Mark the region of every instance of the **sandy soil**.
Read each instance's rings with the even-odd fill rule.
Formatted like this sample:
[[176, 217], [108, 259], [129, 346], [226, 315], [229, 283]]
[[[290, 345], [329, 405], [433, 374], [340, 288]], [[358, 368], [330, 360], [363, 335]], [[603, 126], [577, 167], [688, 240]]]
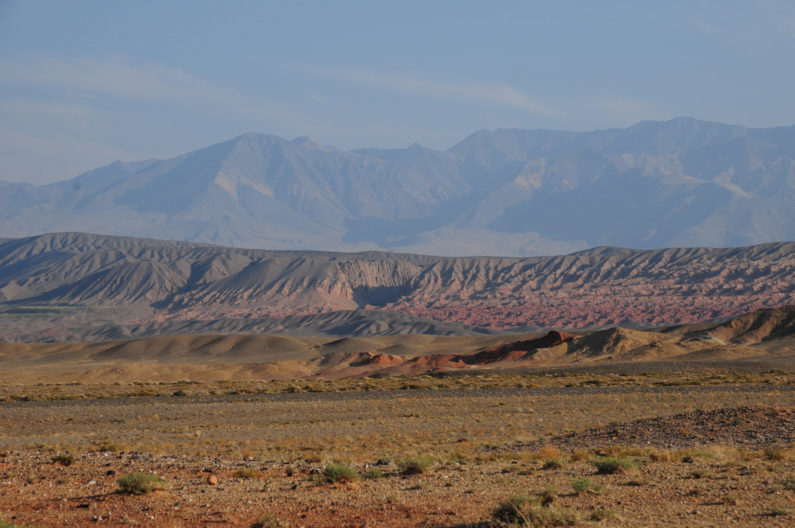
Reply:
[[[792, 436], [793, 386], [736, 386], [594, 387], [436, 391], [399, 391], [154, 398], [125, 398], [72, 401], [4, 402], [0, 408], [0, 520], [39, 526], [80, 526], [249, 527], [265, 513], [289, 526], [476, 526], [490, 521], [497, 504], [516, 494], [536, 495], [549, 488], [556, 490], [552, 509], [569, 510], [586, 526], [790, 526], [795, 512], [795, 452], [781, 431]], [[154, 472], [163, 478], [167, 488], [142, 495], [117, 493], [119, 477], [135, 472]], [[648, 440], [657, 430], [688, 426], [697, 439], [672, 449], [649, 447]], [[337, 461], [364, 473], [378, 468], [382, 477], [332, 484], [323, 478], [325, 465]], [[635, 435], [637, 447], [598, 446], [594, 430], [647, 430], [647, 437]], [[623, 456], [637, 466], [624, 473], [599, 475], [590, 460], [600, 455]], [[434, 461], [422, 475], [403, 475], [399, 463], [413, 456], [430, 456]], [[718, 446], [709, 441], [710, 425], [717, 423], [725, 430], [760, 431], [758, 436], [724, 434]], [[575, 494], [572, 484], [585, 477], [602, 490]], [[589, 449], [553, 447], [562, 438], [580, 438]], [[76, 458], [69, 467], [53, 461], [55, 456], [70, 454]], [[217, 486], [206, 483], [210, 473], [219, 477]], [[645, 425], [643, 421], [657, 416], [669, 417]]]

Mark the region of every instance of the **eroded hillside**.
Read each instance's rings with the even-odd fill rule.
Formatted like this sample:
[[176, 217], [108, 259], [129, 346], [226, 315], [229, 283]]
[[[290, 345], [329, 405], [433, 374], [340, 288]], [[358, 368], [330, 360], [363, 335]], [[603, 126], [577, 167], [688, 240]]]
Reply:
[[[248, 250], [178, 242], [66, 233], [0, 242], [0, 308], [3, 312], [4, 339], [14, 339], [40, 331], [54, 339], [78, 325], [89, 339], [157, 334], [157, 325], [181, 325], [182, 333], [195, 333], [189, 325], [203, 324], [203, 332], [301, 332], [304, 327], [315, 333], [341, 335], [340, 330], [327, 332], [310, 316], [344, 310], [372, 309], [372, 325], [360, 320], [353, 327], [366, 328], [365, 334], [394, 333], [393, 314], [403, 314], [404, 333], [412, 333], [411, 325], [422, 324], [427, 332], [450, 334], [483, 331], [470, 328], [455, 328], [455, 323], [496, 329], [553, 327], [572, 328], [631, 323], [655, 324], [695, 322], [736, 315], [760, 308], [795, 304], [795, 242], [726, 249], [693, 248], [644, 251], [604, 247], [559, 257], [507, 258], [484, 257], [454, 258], [372, 252], [353, 254]], [[277, 328], [287, 316], [307, 318], [289, 320], [286, 328]]]

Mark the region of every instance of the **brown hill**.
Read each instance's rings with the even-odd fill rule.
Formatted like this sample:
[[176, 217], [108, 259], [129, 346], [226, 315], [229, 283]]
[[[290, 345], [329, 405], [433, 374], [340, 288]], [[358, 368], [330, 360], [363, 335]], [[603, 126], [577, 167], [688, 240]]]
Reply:
[[[772, 310], [763, 310], [715, 325], [695, 324], [661, 332], [612, 328], [573, 335], [555, 331], [542, 334], [517, 336], [505, 335], [463, 336], [400, 335], [359, 338], [288, 337], [265, 335], [221, 335], [175, 336], [92, 343], [0, 343], [0, 382], [6, 384], [73, 381], [90, 382], [171, 381], [190, 379], [199, 381], [358, 377], [380, 375], [413, 375], [450, 370], [611, 364], [617, 362], [727, 360], [774, 360], [780, 365], [795, 365], [795, 331], [791, 322], [795, 306]], [[754, 329], [754, 343], [720, 343], [709, 332], [723, 333], [726, 328]], [[740, 330], [738, 340], [749, 333]], [[769, 324], [770, 320], [786, 324]]]
[[21, 340], [105, 339], [181, 333], [283, 333], [323, 335], [346, 335], [341, 329], [330, 331], [310, 319], [315, 315], [366, 309], [425, 319], [421, 329], [413, 319], [396, 324], [372, 318], [351, 325], [347, 335], [408, 332], [474, 333], [483, 330], [453, 327], [459, 323], [497, 329], [579, 328], [631, 323], [640, 324], [687, 323], [737, 315], [752, 310], [795, 303], [795, 243], [785, 242], [730, 249], [680, 248], [644, 251], [603, 247], [559, 257], [507, 258], [485, 257], [450, 258], [373, 252], [353, 254], [249, 250], [176, 242], [66, 233], [0, 241], [0, 339]]

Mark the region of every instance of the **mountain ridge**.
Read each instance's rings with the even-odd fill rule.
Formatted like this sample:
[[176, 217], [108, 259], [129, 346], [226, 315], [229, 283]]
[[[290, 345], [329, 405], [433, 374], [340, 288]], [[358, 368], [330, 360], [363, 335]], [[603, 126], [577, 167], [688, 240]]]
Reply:
[[529, 256], [567, 253], [602, 245], [648, 249], [677, 246], [742, 246], [795, 238], [791, 212], [795, 207], [795, 126], [764, 129], [678, 118], [668, 121], [644, 121], [627, 128], [580, 132], [509, 129], [477, 131], [444, 152], [416, 144], [400, 149], [366, 148], [346, 152], [302, 137], [289, 140], [272, 135], [250, 133], [170, 159], [115, 163], [42, 187], [19, 183], [0, 183], [0, 237], [19, 237], [55, 231], [77, 231], [141, 237], [157, 237], [253, 248], [348, 251], [378, 250], [458, 256], [473, 255]]
[[631, 322], [656, 325], [693, 322], [731, 316], [761, 308], [795, 304], [795, 241], [736, 248], [681, 248], [642, 250], [603, 247], [555, 257], [443, 257], [370, 251], [355, 254], [319, 251], [241, 249], [187, 242], [67, 233], [0, 241], [0, 336], [8, 340], [44, 332], [52, 336], [67, 335], [82, 324], [92, 327], [178, 324], [183, 321], [282, 319], [286, 317], [369, 309], [428, 320], [501, 330], [511, 328], [583, 328]]

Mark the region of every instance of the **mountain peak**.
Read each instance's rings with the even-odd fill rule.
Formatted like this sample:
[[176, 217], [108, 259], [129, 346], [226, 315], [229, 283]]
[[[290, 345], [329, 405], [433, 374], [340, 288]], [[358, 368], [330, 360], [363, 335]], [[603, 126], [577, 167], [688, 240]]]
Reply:
[[42, 187], [5, 183], [0, 198], [0, 238], [53, 231], [84, 231], [147, 237], [163, 237], [238, 246], [279, 249], [386, 250], [454, 255], [491, 254], [528, 256], [578, 251], [592, 246], [620, 246], [646, 249], [670, 246], [737, 246], [795, 238], [791, 212], [795, 206], [791, 169], [795, 162], [795, 127], [756, 129], [680, 117], [665, 121], [644, 121], [627, 128], [583, 132], [507, 129], [477, 131], [445, 153], [415, 143], [400, 149], [364, 149], [348, 152], [325, 146], [305, 136], [288, 140], [275, 135], [251, 133], [170, 159], [110, 164], [67, 181]]

